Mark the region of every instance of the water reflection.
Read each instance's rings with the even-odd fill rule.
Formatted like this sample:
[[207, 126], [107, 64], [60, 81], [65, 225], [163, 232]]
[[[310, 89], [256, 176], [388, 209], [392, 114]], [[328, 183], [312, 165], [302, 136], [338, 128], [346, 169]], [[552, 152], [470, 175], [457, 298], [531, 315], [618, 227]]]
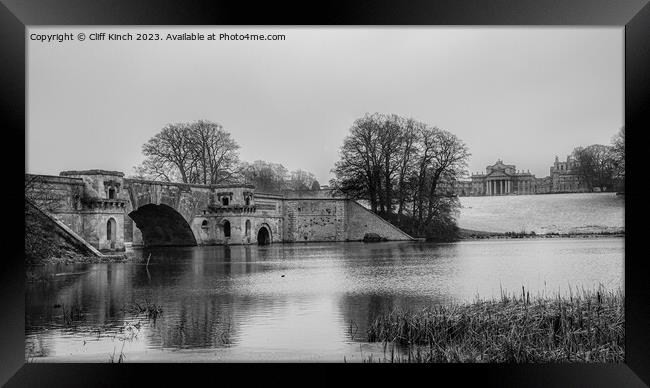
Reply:
[[[52, 280], [28, 284], [26, 295], [26, 356], [66, 356], [71, 359], [86, 354], [132, 353], [160, 349], [233, 349], [275, 352], [337, 353], [352, 341], [363, 341], [368, 326], [379, 314], [396, 308], [411, 309], [442, 303], [470, 301], [478, 294], [484, 297], [497, 296], [500, 289], [519, 290], [523, 284], [534, 293], [552, 293], [570, 284], [590, 288], [600, 283], [612, 289], [623, 285], [623, 239], [482, 241], [447, 244], [397, 243], [364, 244], [360, 243], [300, 244], [287, 245], [147, 249], [135, 252], [143, 257], [151, 257], [149, 265], [134, 263], [56, 265], [40, 269], [43, 275], [53, 276]], [[162, 306], [163, 314], [155, 319], [129, 308], [132, 304]]]

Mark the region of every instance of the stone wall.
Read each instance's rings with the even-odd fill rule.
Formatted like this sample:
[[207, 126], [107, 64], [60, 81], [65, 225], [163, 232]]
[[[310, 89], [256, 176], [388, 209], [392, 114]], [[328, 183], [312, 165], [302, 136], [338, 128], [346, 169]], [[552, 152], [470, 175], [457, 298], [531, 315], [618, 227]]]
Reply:
[[361, 241], [366, 233], [375, 233], [389, 240], [412, 240], [413, 238], [401, 230], [352, 200], [346, 201], [346, 213], [347, 239], [351, 241]]
[[[245, 205], [245, 195], [252, 195], [252, 189], [244, 187], [239, 189], [234, 188], [229, 191], [221, 190], [216, 191], [233, 192], [233, 202], [229, 202], [229, 206], [220, 206], [206, 210], [195, 216], [191, 222], [191, 228], [199, 245], [230, 244], [257, 244], [257, 238], [260, 228], [267, 228], [271, 238], [272, 242], [283, 242], [283, 220], [282, 216], [283, 210], [282, 196], [270, 194], [255, 194], [250, 198], [249, 205]], [[225, 235], [226, 223], [229, 223], [230, 237]], [[247, 232], [246, 225], [248, 220], [250, 226]]]
[[284, 201], [284, 241], [289, 242], [330, 241], [346, 241], [345, 223], [346, 218], [345, 213], [345, 199], [316, 199], [306, 198], [304, 199], [288, 199]]
[[[103, 252], [118, 251], [125, 251], [124, 240], [124, 214], [122, 213], [96, 211], [94, 212], [86, 212], [83, 216], [83, 231], [82, 235], [86, 241], [99, 250]], [[113, 232], [109, 238], [108, 224], [110, 220], [113, 220], [111, 228]]]
[[[249, 214], [219, 214], [221, 215], [210, 214], [198, 216], [192, 221], [191, 228], [199, 245], [218, 245], [225, 244], [229, 245], [250, 244], [258, 244], [257, 238], [260, 228], [267, 228], [272, 242], [283, 242], [282, 236], [283, 220], [280, 216], [273, 216], [251, 213]], [[229, 223], [230, 236], [225, 236], [226, 222]], [[250, 227], [247, 232], [246, 223], [249, 222]]]
[[48, 260], [56, 258], [73, 260], [96, 255], [84, 242], [68, 232], [56, 222], [54, 218], [48, 215], [30, 202], [25, 201], [25, 261], [30, 264], [38, 264], [47, 262]]
[[[85, 175], [81, 172], [73, 171], [63, 172], [61, 176], [26, 175], [26, 197], [34, 198], [34, 204], [69, 228], [98, 250], [103, 251], [124, 251], [124, 207], [128, 201], [128, 194], [123, 191], [121, 173], [101, 170], [91, 170]], [[110, 241], [107, 231], [108, 220], [112, 218], [115, 222], [115, 229]], [[114, 199], [109, 199], [109, 189], [113, 189]]]
[[69, 212], [63, 213], [55, 213], [51, 215], [62, 222], [68, 227], [76, 233], [81, 236], [83, 236], [84, 226], [84, 218], [80, 211], [75, 213]]
[[39, 208], [50, 212], [75, 213], [82, 208], [81, 200], [84, 194], [85, 185], [82, 179], [54, 176], [25, 174], [25, 195]]
[[413, 238], [399, 229], [354, 201], [340, 198], [305, 198], [301, 199], [288, 199], [284, 201], [284, 242], [336, 241], [362, 241], [366, 233], [375, 233], [389, 240], [411, 240]]

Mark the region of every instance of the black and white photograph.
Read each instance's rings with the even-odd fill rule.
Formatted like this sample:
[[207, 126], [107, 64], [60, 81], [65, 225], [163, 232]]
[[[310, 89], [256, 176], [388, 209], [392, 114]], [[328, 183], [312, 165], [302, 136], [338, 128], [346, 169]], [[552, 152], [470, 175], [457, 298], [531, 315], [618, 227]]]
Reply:
[[38, 26], [26, 28], [25, 231], [25, 363], [510, 363], [622, 363], [626, 361], [625, 300], [625, 29], [619, 26], [150, 26]]

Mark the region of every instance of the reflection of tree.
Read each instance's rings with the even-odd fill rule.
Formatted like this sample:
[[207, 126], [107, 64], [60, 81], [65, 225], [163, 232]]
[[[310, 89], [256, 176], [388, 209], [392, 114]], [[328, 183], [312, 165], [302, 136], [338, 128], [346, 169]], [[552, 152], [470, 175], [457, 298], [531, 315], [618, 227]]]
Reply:
[[84, 265], [76, 265], [59, 265], [51, 268], [50, 273], [65, 273], [69, 275], [57, 276], [54, 280], [28, 285], [26, 299], [26, 321], [32, 326], [46, 325], [48, 321], [60, 319], [64, 310], [70, 310], [80, 311], [79, 319], [73, 322], [73, 326], [111, 325], [115, 327], [121, 326], [124, 316], [123, 307], [136, 299], [136, 289], [130, 285], [134, 277], [137, 267], [117, 264], [100, 264]]
[[[377, 277], [387, 276], [385, 271], [399, 270], [401, 261], [405, 262], [422, 253], [410, 248], [410, 244], [374, 244], [350, 243], [333, 246], [273, 245], [259, 248], [247, 246], [186, 248], [151, 248], [138, 252], [145, 258], [152, 254], [148, 268], [142, 263], [118, 263], [51, 267], [46, 273], [74, 272], [82, 274], [56, 277], [56, 281], [29, 284], [26, 297], [26, 331], [29, 335], [42, 332], [53, 324], [60, 324], [60, 312], [52, 306], [57, 303], [81, 306], [84, 317], [67, 330], [91, 334], [96, 328], [118, 334], [121, 327], [141, 321], [143, 326], [137, 341], [144, 341], [147, 348], [153, 344], [166, 348], [216, 348], [244, 342], [242, 333], [250, 333], [243, 323], [250, 327], [265, 320], [258, 312], [268, 312], [271, 304], [285, 305], [287, 301], [276, 295], [266, 298], [247, 294], [257, 275], [286, 266], [291, 267], [293, 260], [311, 260], [312, 256], [335, 255], [345, 264], [336, 263], [339, 276], [349, 274], [354, 280], [357, 273], [377, 270]], [[396, 308], [416, 308], [432, 302], [431, 298], [411, 298], [398, 294], [366, 291], [361, 295], [345, 289], [338, 307], [344, 320], [340, 322], [344, 329], [352, 320], [358, 327], [355, 336], [356, 341], [364, 338], [368, 326], [378, 315]], [[162, 308], [164, 312], [154, 321], [122, 309], [135, 301], [143, 305], [145, 300]], [[53, 353], [59, 352], [60, 340], [50, 344], [45, 340], [43, 346]], [[112, 353], [114, 342], [97, 344]]]
[[[32, 282], [26, 285], [25, 312], [26, 351], [29, 352], [30, 346], [34, 346], [34, 356], [46, 356], [56, 352], [56, 342], [47, 339], [54, 334], [49, 331], [60, 331], [67, 334], [83, 334], [99, 338], [117, 334], [128, 318], [122, 308], [134, 298], [135, 289], [130, 284], [137, 267], [118, 264], [84, 264], [66, 265], [58, 264], [42, 268], [42, 275], [50, 275], [49, 280]], [[52, 277], [55, 273], [61, 276]]]
[[414, 297], [384, 293], [376, 293], [374, 294], [345, 294], [340, 301], [340, 306], [345, 324], [354, 326], [353, 332], [357, 331], [354, 339], [358, 341], [365, 341], [368, 327], [380, 316], [394, 310], [409, 310], [414, 311], [440, 303], [440, 300], [424, 297]]
[[173, 309], [175, 317], [166, 316], [153, 327], [152, 334], [159, 338], [163, 347], [172, 348], [210, 348], [226, 346], [230, 344], [237, 328], [233, 322], [234, 306], [235, 302], [232, 295], [222, 295], [209, 298], [184, 297], [178, 300], [177, 310]]
[[[386, 287], [383, 285], [373, 286], [387, 280], [392, 276], [409, 270], [409, 266], [416, 265], [420, 259], [438, 256], [438, 248], [432, 248], [433, 245], [397, 243], [385, 243], [373, 245], [351, 243], [343, 246], [343, 253], [346, 258], [344, 271], [349, 274], [362, 276], [361, 282], [371, 282], [360, 286], [364, 293], [347, 292], [341, 297], [339, 305], [345, 325], [357, 325], [352, 331], [356, 331], [355, 340], [365, 340], [368, 326], [379, 316], [395, 309], [406, 310], [415, 310], [441, 303], [443, 297], [431, 296], [412, 296], [402, 288]], [[436, 284], [431, 284], [432, 289], [438, 288]], [[377, 278], [377, 282], [372, 281]]]
[[52, 339], [47, 337], [41, 333], [37, 333], [32, 335], [27, 336], [25, 340], [25, 355], [27, 360], [32, 357], [46, 357], [50, 355], [50, 349], [52, 346]]
[[[354, 326], [357, 333], [354, 339], [364, 341], [368, 326], [381, 314], [389, 311], [394, 308], [394, 296], [390, 295], [364, 294], [347, 294], [341, 298], [340, 306], [345, 324]], [[358, 325], [358, 331], [356, 328]]]
[[[253, 310], [259, 307], [259, 303], [249, 297], [236, 295], [234, 291], [236, 280], [241, 275], [265, 271], [266, 267], [261, 263], [270, 253], [265, 249], [253, 249], [248, 246], [222, 247], [215, 247], [151, 250], [154, 258], [149, 268], [151, 280], [146, 279], [151, 297], [163, 306], [164, 312], [149, 334], [153, 342], [160, 342], [163, 347], [174, 348], [208, 348], [228, 346], [235, 342], [239, 325], [238, 317], [247, 316], [242, 310]], [[178, 290], [183, 290], [183, 294], [179, 295]]]

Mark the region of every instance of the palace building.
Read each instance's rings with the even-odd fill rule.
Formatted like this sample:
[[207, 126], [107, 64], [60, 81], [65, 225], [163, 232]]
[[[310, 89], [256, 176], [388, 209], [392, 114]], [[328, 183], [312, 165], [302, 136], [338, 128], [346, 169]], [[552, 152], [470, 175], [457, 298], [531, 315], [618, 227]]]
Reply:
[[497, 160], [495, 164], [486, 167], [486, 173], [476, 173], [471, 176], [471, 195], [478, 196], [491, 196], [502, 195], [525, 194], [535, 194], [544, 190], [544, 184], [528, 171], [525, 172], [517, 170], [515, 165], [504, 164], [502, 160]]
[[459, 180], [450, 185], [445, 186], [445, 191], [451, 191], [459, 196], [489, 196], [555, 193], [571, 193], [588, 191], [577, 171], [578, 163], [569, 155], [565, 162], [560, 162], [556, 155], [554, 164], [550, 168], [550, 175], [543, 178], [538, 178], [529, 171], [517, 170], [515, 165], [504, 164], [502, 160], [497, 160], [495, 164], [486, 167], [486, 173], [475, 173], [471, 175], [470, 180]]
[[550, 177], [552, 180], [552, 192], [584, 192], [589, 191], [587, 187], [582, 181], [578, 173], [578, 163], [570, 156], [567, 157], [565, 162], [560, 162], [558, 156], [556, 156], [554, 164], [550, 168]]

